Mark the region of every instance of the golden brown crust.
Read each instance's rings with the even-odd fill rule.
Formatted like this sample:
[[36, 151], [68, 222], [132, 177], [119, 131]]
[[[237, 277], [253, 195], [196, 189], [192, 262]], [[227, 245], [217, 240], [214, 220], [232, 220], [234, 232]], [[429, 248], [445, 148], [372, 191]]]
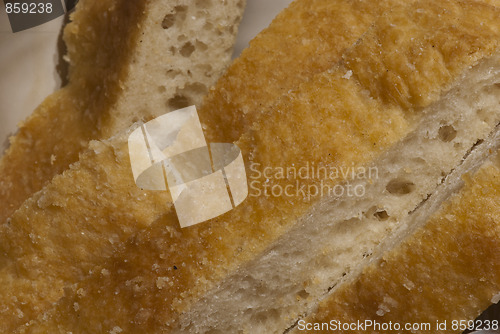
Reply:
[[[110, 104], [116, 100], [119, 87], [117, 83], [125, 77], [125, 66], [136, 38], [132, 32], [140, 20], [144, 5], [144, 1], [115, 0], [111, 1], [88, 0], [79, 2], [72, 21], [66, 28], [65, 37], [71, 62], [69, 85], [47, 98], [20, 127], [18, 133], [10, 139], [10, 146], [0, 162], [0, 222], [5, 221], [30, 195], [39, 190], [54, 176], [67, 169], [70, 164], [78, 160], [78, 153], [87, 146], [89, 139], [98, 137], [98, 129], [99, 119]], [[119, 24], [113, 23], [118, 16], [124, 18]], [[97, 33], [109, 30], [109, 34]]]
[[[161, 193], [150, 196], [130, 182], [122, 182], [130, 176], [130, 166], [125, 141], [120, 148], [110, 146], [100, 142], [94, 142], [88, 151], [81, 155], [82, 161], [61, 175], [55, 177], [50, 184], [23, 204], [1, 227], [2, 241], [1, 247], [7, 257], [2, 255], [2, 274], [0, 278], [5, 288], [1, 291], [3, 308], [11, 311], [2, 313], [0, 327], [5, 332], [12, 332], [15, 327], [37, 317], [41, 310], [46, 309], [62, 295], [63, 282], [77, 282], [94, 269], [96, 258], [107, 258], [117, 251], [133, 232], [146, 227], [153, 221], [159, 218], [169, 206], [169, 194]], [[22, 315], [18, 317], [12, 317], [12, 313]], [[140, 204], [131, 207], [130, 203]], [[67, 180], [74, 181], [68, 184]]]
[[[250, 126], [240, 125], [235, 131], [245, 133], [238, 142], [247, 160], [273, 166], [299, 165], [304, 162], [329, 163], [339, 166], [355, 166], [366, 163], [406, 135], [415, 124], [420, 114], [408, 112], [438, 99], [439, 94], [464, 71], [479, 59], [490, 55], [498, 48], [498, 10], [481, 4], [446, 1], [418, 1], [421, 11], [416, 12], [411, 8], [396, 8], [381, 19], [362, 41], [345, 54], [344, 63], [316, 76], [283, 98], [272, 108], [266, 109], [259, 121]], [[178, 314], [188, 308], [191, 300], [196, 299], [219, 279], [242, 263], [252, 258], [293, 224], [294, 219], [308, 210], [312, 205], [303, 199], [263, 198], [251, 198], [232, 212], [204, 224], [181, 230], [172, 212], [165, 210], [165, 216], [131, 238], [120, 252], [116, 253], [79, 284], [39, 323], [29, 330], [52, 331], [58, 327], [67, 330], [78, 328], [91, 332], [111, 329], [116, 325], [125, 331], [157, 332], [173, 325]], [[408, 94], [392, 101], [392, 91], [382, 89], [388, 85], [387, 78], [398, 83], [409, 63], [399, 60], [400, 55], [412, 55], [412, 44], [405, 42], [414, 36], [415, 44], [424, 47], [424, 55], [440, 56], [442, 61], [422, 62], [420, 70], [413, 77], [415, 98], [407, 98]], [[353, 79], [344, 78], [348, 68], [362, 53], [368, 64], [386, 64], [393, 74], [386, 78], [382, 74], [387, 72], [386, 67], [352, 67]], [[375, 78], [368, 83], [373, 92], [381, 92], [378, 99], [372, 99], [364, 92], [365, 88], [354, 78], [367, 78], [366, 70]], [[223, 119], [204, 119], [209, 128], [216, 128], [215, 122], [222, 122], [221, 127], [233, 125], [233, 120], [228, 117]], [[381, 42], [383, 49], [399, 50], [386, 55], [375, 53], [364, 54], [363, 50], [376, 50]], [[428, 39], [446, 42], [436, 54]], [[116, 162], [103, 160], [99, 162], [105, 169]], [[482, 23], [485, 29], [480, 31], [473, 27]], [[133, 187], [133, 179], [127, 178], [128, 186]], [[120, 145], [115, 154], [124, 154]], [[65, 180], [65, 187], [71, 187], [70, 180]], [[466, 20], [470, 23], [465, 25], [456, 24]], [[159, 278], [168, 284], [157, 284]], [[476, 34], [478, 38], [462, 38]], [[203, 108], [199, 114], [207, 115]], [[305, 135], [294, 136], [297, 132]]]
[[[78, 155], [91, 138], [99, 138], [100, 126], [110, 116], [105, 113], [116, 99], [120, 88], [116, 83], [126, 78], [126, 65], [137, 38], [131, 29], [141, 21], [143, 1], [91, 1], [87, 0], [80, 3], [65, 31], [65, 35], [70, 61], [70, 86], [50, 97], [20, 127], [19, 133], [11, 139], [11, 145], [0, 163], [0, 221], [4, 221], [32, 194], [42, 188], [52, 177], [61, 173], [72, 163], [78, 160]], [[231, 85], [230, 92], [261, 88], [248, 100], [245, 94], [232, 94], [230, 106], [221, 106], [227, 110], [241, 110], [245, 104], [249, 106], [244, 112], [255, 109], [249, 103], [260, 99], [258, 93], [273, 100], [312, 74], [323, 70], [337, 61], [342, 49], [354, 42], [378, 13], [388, 6], [386, 1], [375, 5], [372, 1], [341, 1], [337, 4], [319, 0], [315, 5], [319, 10], [311, 11], [308, 3], [296, 3], [283, 15], [287, 18], [276, 20], [267, 33], [261, 34], [252, 50], [266, 50], [261, 45], [266, 44], [281, 52], [271, 57], [267, 54], [263, 57], [260, 51], [248, 51], [248, 63], [233, 67], [226, 81]], [[208, 117], [216, 117], [223, 112], [220, 106], [209, 102], [206, 109], [211, 113]], [[288, 20], [294, 21], [296, 30], [287, 32], [288, 38], [282, 39], [283, 32], [289, 29]], [[272, 78], [257, 75], [261, 71], [274, 74]], [[270, 80], [277, 91], [265, 89]], [[289, 59], [300, 66], [291, 66], [282, 59]], [[113, 23], [116, 17], [123, 17], [119, 24]], [[80, 33], [87, 27], [92, 27], [89, 33]], [[281, 67], [270, 72], [265, 69], [277, 66]], [[310, 44], [307, 49], [301, 45], [306, 41]], [[236, 96], [242, 96], [242, 101], [235, 101]], [[231, 78], [249, 78], [246, 80], [235, 80]], [[108, 30], [109, 34], [95, 33]], [[324, 20], [323, 24], [317, 25], [318, 20]], [[222, 92], [227, 89], [222, 87], [217, 90]], [[119, 28], [119, 35], [112, 32]], [[116, 35], [121, 38], [108, 38]], [[241, 116], [236, 122], [242, 122]], [[19, 181], [22, 186], [15, 186]], [[89, 63], [88, 59], [96, 60]]]
[[[245, 77], [256, 63], [261, 71], [274, 75], [272, 80], [278, 90], [292, 87], [305, 78], [325, 69], [338, 60], [343, 49], [353, 43], [372, 21], [390, 2], [384, 2], [376, 5], [371, 1], [315, 1], [316, 11], [311, 11], [309, 1], [302, 1], [292, 5], [293, 10], [289, 10], [273, 23], [267, 32], [260, 35], [261, 41], [254, 41], [253, 46], [233, 70], [224, 81], [230, 83], [238, 82], [237, 86], [251, 82]], [[37, 225], [44, 226], [45, 214], [50, 215], [53, 229], [59, 230], [65, 228], [55, 226], [75, 221], [75, 227], [89, 215], [85, 210], [75, 209], [71, 203], [64, 201], [61, 210], [49, 211], [40, 215], [36, 214], [47, 210], [37, 208], [37, 196], [32, 200], [28, 201], [23, 208], [12, 217], [11, 224], [20, 230], [16, 232], [5, 231], [7, 240], [11, 240], [14, 246], [19, 235]], [[90, 152], [83, 156], [82, 160], [88, 159], [88, 164], [76, 165], [72, 171], [62, 176], [65, 181], [56, 177], [57, 188], [50, 186], [43, 190], [43, 194], [49, 194], [48, 198], [64, 199], [70, 195], [82, 201], [96, 201], [91, 194], [95, 192], [94, 181], [81, 184], [89, 170], [94, 170], [90, 163], [96, 163], [94, 155]], [[52, 261], [70, 262], [74, 264], [73, 268], [66, 267], [64, 278], [73, 282], [80, 272], [90, 270], [90, 266], [86, 266], [85, 256], [94, 255], [97, 263], [114, 250], [114, 246], [105, 242], [100, 245], [87, 246], [94, 251], [82, 257], [77, 254], [78, 261], [63, 252]], [[108, 232], [99, 231], [108, 237], [112, 230], [121, 226], [140, 226], [155, 220], [146, 214], [147, 219], [133, 221], [138, 218], [133, 216], [117, 219], [119, 225], [111, 220]], [[74, 66], [71, 76], [79, 78], [78, 66], [84, 66], [85, 57], [96, 50], [74, 50], [70, 48], [70, 57]], [[74, 24], [66, 30], [66, 37], [72, 44], [89, 46], [85, 36], [78, 35], [79, 25]], [[62, 273], [59, 269], [49, 266], [51, 274], [47, 278], [47, 286], [59, 291]], [[35, 253], [26, 256], [21, 260], [22, 266], [44, 268], [46, 261], [37, 262], [40, 257]], [[266, 95], [267, 90], [262, 88], [253, 96], [262, 95], [257, 99], [271, 104], [277, 97], [276, 92]], [[300, 59], [302, 66], [287, 68], [281, 63], [285, 54], [292, 57], [287, 59]], [[116, 204], [99, 200], [102, 210], [98, 213], [99, 217], [105, 217]], [[265, 45], [281, 52], [271, 57], [261, 55], [260, 46]], [[120, 182], [129, 187], [135, 187], [133, 180], [124, 177], [120, 180], [111, 178], [110, 186]], [[104, 163], [105, 155], [99, 163], [110, 170], [117, 167], [111, 155]], [[81, 85], [91, 87], [91, 83], [95, 84], [99, 76], [90, 76], [89, 80], [82, 80]], [[36, 233], [43, 239], [51, 239], [45, 227], [41, 227]], [[151, 202], [162, 201], [162, 197], [149, 192], [148, 197]], [[44, 247], [49, 255], [51, 247], [59, 250], [62, 246], [52, 245], [48, 242]], [[282, 33], [293, 25], [297, 30], [287, 32], [289, 38], [283, 40]], [[138, 203], [135, 199], [118, 193], [121, 198], [129, 200], [128, 205]], [[241, 95], [237, 88], [231, 90], [232, 99]], [[56, 156], [56, 164], [64, 167], [69, 161], [62, 161]], [[19, 255], [11, 248], [8, 253], [12, 260]], [[84, 13], [74, 19], [87, 24]], [[51, 139], [49, 146], [55, 141], [60, 141], [60, 137], [54, 136], [43, 140]], [[114, 147], [118, 156], [126, 152], [120, 147]], [[120, 160], [121, 168], [129, 168], [127, 161]], [[131, 228], [124, 231], [121, 238], [136, 230]], [[332, 27], [345, 30], [346, 34], [338, 34]], [[206, 110], [221, 112], [207, 104]], [[268, 69], [282, 65], [280, 72]], [[96, 134], [93, 133], [79, 140], [84, 141]], [[300, 47], [307, 40], [310, 48]], [[168, 204], [164, 206], [162, 210], [169, 213]], [[21, 198], [36, 188], [20, 194]], [[143, 206], [142, 210], [148, 213], [149, 206]], [[87, 231], [89, 227], [80, 226], [81, 231]], [[261, 84], [265, 81], [265, 76], [255, 76], [262, 79]], [[276, 48], [276, 42], [286, 45]], [[167, 213], [171, 223], [175, 218]], [[55, 240], [63, 245], [68, 243], [61, 240]], [[19, 173], [25, 173], [25, 169], [17, 169]], [[324, 38], [316, 39], [318, 33]], [[93, 128], [93, 124], [82, 128]], [[72, 137], [80, 144], [76, 135]], [[100, 173], [94, 171], [96, 179]], [[302, 70], [296, 78], [297, 70]], [[266, 227], [256, 227], [257, 231]], [[218, 245], [213, 252], [218, 253]], [[71, 149], [77, 152], [80, 147]], [[53, 172], [46, 171], [45, 176]], [[14, 288], [9, 293], [15, 294]], [[64, 143], [72, 144], [72, 140]], [[33, 216], [41, 219], [32, 218], [26, 219]], [[214, 119], [211, 124], [216, 124]]]
[[[167, 102], [176, 95], [176, 89], [191, 89], [191, 96], [197, 103], [229, 63], [231, 50], [244, 4], [244, 0], [233, 0], [212, 2], [212, 7], [205, 7], [204, 2], [194, 2], [190, 0], [165, 1], [85, 0], [78, 3], [77, 9], [72, 15], [73, 21], [66, 26], [64, 36], [67, 45], [70, 64], [70, 84], [46, 100], [22, 125], [17, 135], [11, 138], [11, 146], [0, 162], [0, 221], [4, 221], [25, 200], [44, 185], [78, 159], [78, 153], [87, 147], [89, 140], [107, 138], [131, 126], [133, 122], [140, 120], [146, 121], [167, 111]], [[176, 51], [183, 44], [172, 36], [176, 34], [202, 46], [188, 58]], [[163, 17], [180, 8], [174, 26], [168, 30], [162, 26]], [[201, 13], [197, 21], [189, 25], [183, 23], [187, 13]], [[208, 59], [209, 66], [202, 62], [201, 57]], [[167, 69], [175, 73], [170, 79]], [[144, 94], [148, 94], [148, 101], [143, 101]], [[210, 30], [201, 24], [211, 25]], [[209, 70], [199, 68], [207, 65]]]
[[[500, 189], [500, 166], [498, 158], [494, 164], [488, 164], [480, 169], [473, 177], [466, 177], [466, 186], [441, 209], [420, 229], [403, 243], [384, 255], [382, 260], [370, 264], [354, 282], [345, 283], [333, 292], [332, 296], [321, 303], [315, 314], [305, 319], [307, 323], [319, 323], [337, 320], [346, 323], [371, 320], [386, 324], [392, 323], [405, 324], [431, 323], [433, 333], [461, 333], [460, 328], [452, 328], [453, 321], [472, 320], [491, 304], [492, 298], [500, 292]], [[447, 321], [446, 331], [436, 329], [437, 320], [441, 323]], [[374, 333], [386, 333], [391, 331], [370, 330]], [[322, 333], [330, 332], [326, 331], [308, 331], [308, 333]], [[363, 333], [367, 331], [353, 331], [348, 333]]]

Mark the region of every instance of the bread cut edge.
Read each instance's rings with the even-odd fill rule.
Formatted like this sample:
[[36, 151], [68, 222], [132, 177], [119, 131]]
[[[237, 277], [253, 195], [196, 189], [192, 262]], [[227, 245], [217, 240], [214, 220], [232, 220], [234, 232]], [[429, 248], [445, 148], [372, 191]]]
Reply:
[[208, 331], [215, 333], [235, 332], [268, 333], [280, 333], [291, 326], [331, 289], [366, 266], [380, 243], [397, 230], [403, 228], [414, 211], [427, 201], [438, 185], [448, 179], [448, 175], [461, 166], [464, 159], [469, 156], [477, 143], [488, 138], [500, 121], [500, 52], [496, 52], [491, 58], [482, 60], [464, 73], [458, 81], [443, 95], [439, 101], [420, 111], [424, 116], [412, 133], [393, 147], [367, 168], [377, 170], [376, 179], [350, 180], [351, 189], [361, 186], [366, 191], [361, 198], [344, 196], [325, 198], [298, 221], [293, 229], [267, 248], [267, 250], [226, 278], [202, 298], [185, 314], [181, 315], [181, 324], [175, 333], [189, 332], [200, 333]]
[[[469, 329], [499, 328], [494, 322], [474, 322], [475, 318], [490, 305], [499, 302], [500, 292], [499, 264], [500, 238], [500, 124], [489, 137], [477, 144], [461, 165], [452, 172], [424, 204], [409, 215], [393, 235], [377, 247], [376, 253], [365, 266], [349, 277], [341, 281], [325, 295], [320, 303], [308, 311], [308, 315], [298, 321], [290, 329], [289, 333], [321, 333], [330, 331], [341, 322], [347, 324], [355, 323], [370, 324], [369, 331], [381, 334], [390, 322], [403, 329], [411, 325], [416, 332], [455, 333], [466, 323]], [[359, 327], [352, 333], [363, 333], [366, 328]]]
[[108, 138], [132, 125], [136, 121], [146, 121], [175, 109], [186, 103], [200, 103], [203, 97], [229, 64], [239, 24], [245, 4], [245, 0], [217, 1], [211, 2], [187, 0], [117, 1], [83, 0], [78, 3], [71, 22], [65, 27], [64, 36], [68, 49], [67, 59], [70, 65], [69, 84], [48, 97], [20, 126], [17, 134], [10, 138], [10, 146], [0, 161], [0, 221], [4, 221], [30, 196], [41, 189], [55, 176], [67, 169], [71, 163], [78, 161], [78, 154], [85, 149], [90, 140]]

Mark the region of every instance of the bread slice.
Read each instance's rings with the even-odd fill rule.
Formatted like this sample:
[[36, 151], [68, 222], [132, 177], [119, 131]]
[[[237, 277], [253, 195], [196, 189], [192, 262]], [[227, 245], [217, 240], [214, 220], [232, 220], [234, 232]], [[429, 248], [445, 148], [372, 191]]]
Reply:
[[128, 128], [135, 121], [148, 120], [184, 105], [198, 104], [229, 63], [238, 25], [243, 12], [244, 0], [212, 1], [178, 0], [173, 1], [81, 0], [64, 32], [70, 66], [69, 85], [48, 97], [20, 127], [18, 133], [10, 139], [10, 147], [0, 162], [0, 218], [2, 222], [36, 191], [78, 159], [79, 152], [86, 147], [90, 139], [107, 138], [116, 132]]
[[[361, 271], [338, 283], [314, 311], [305, 318], [298, 321], [290, 333], [329, 333], [341, 322], [345, 324], [359, 323], [372, 325], [354, 328], [351, 333], [388, 333], [385, 329], [391, 322], [393, 330], [410, 325], [418, 332], [453, 333], [469, 329], [488, 328], [488, 323], [471, 322], [491, 304], [500, 301], [500, 179], [500, 130], [495, 135], [478, 145], [460, 167], [454, 171], [425, 204], [406, 218], [403, 228], [376, 249], [372, 258]], [[498, 325], [490, 322], [489, 326], [498, 329]], [[319, 330], [306, 330], [315, 327]]]
[[[6, 284], [1, 304], [13, 313], [23, 315], [18, 319], [9, 316], [1, 321], [6, 331], [34, 317], [61, 294], [61, 287], [72, 284], [82, 278], [97, 265], [121, 247], [121, 242], [158, 219], [170, 209], [167, 195], [140, 191], [129, 177], [130, 168], [125, 144], [127, 135], [122, 135], [108, 141], [93, 143], [89, 151], [82, 154], [81, 161], [69, 171], [54, 179], [42, 192], [26, 202], [8, 222], [16, 232], [7, 231], [5, 246], [5, 260], [13, 266], [4, 270]], [[239, 106], [234, 113], [226, 109], [227, 114], [243, 116], [242, 106], [253, 100], [244, 96], [240, 91], [251, 91], [255, 99], [254, 106], [271, 105], [279, 97], [280, 91], [287, 91], [309, 76], [328, 67], [339, 60], [342, 50], [354, 42], [368, 27], [371, 23], [392, 2], [386, 1], [376, 4], [371, 1], [296, 1], [276, 19], [267, 30], [261, 33], [225, 77], [226, 87], [220, 87], [211, 94], [215, 94], [223, 90], [232, 97], [232, 106]], [[41, 240], [54, 240], [42, 247], [51, 259], [36, 253], [40, 250], [21, 250], [20, 243], [32, 243], [23, 237], [15, 242], [14, 234], [29, 230], [32, 236], [39, 235]], [[287, 69], [283, 64], [284, 53], [289, 55], [302, 66]], [[66, 238], [41, 236], [51, 230], [66, 230]], [[217, 100], [212, 97], [210, 105], [204, 109], [216, 115], [222, 107], [215, 105]], [[264, 85], [267, 80], [272, 80], [274, 88], [271, 95]], [[26, 274], [18, 274], [17, 269], [20, 264], [27, 269]], [[110, 186], [107, 191], [98, 184], [105, 180]], [[244, 111], [259, 114], [260, 110], [251, 108]], [[254, 74], [257, 66], [266, 76]], [[74, 223], [69, 229], [63, 228], [70, 220]], [[139, 210], [129, 210], [133, 203], [138, 206]], [[122, 173], [116, 168], [116, 162], [122, 167]], [[68, 250], [68, 245], [73, 245], [75, 252]], [[290, 38], [282, 39], [285, 30]], [[309, 48], [300, 47], [307, 41]], [[82, 239], [82, 234], [91, 233]], [[333, 26], [338, 32], [330, 31]], [[28, 272], [41, 274], [34, 276]], [[229, 90], [231, 84], [236, 88]]]
[[[130, 172], [125, 134], [104, 142], [96, 142], [75, 166], [27, 202], [0, 231], [7, 245], [3, 250], [5, 264], [15, 259], [27, 272], [2, 288], [2, 302], [18, 294], [20, 285], [50, 287], [74, 276], [87, 276], [65, 291], [65, 296], [55, 307], [21, 328], [27, 332], [192, 332], [224, 332], [281, 333], [291, 326], [325, 294], [332, 285], [357, 267], [363, 267], [373, 249], [391, 234], [438, 186], [444, 177], [459, 165], [477, 141], [488, 137], [500, 121], [498, 110], [500, 70], [498, 53], [500, 29], [497, 9], [479, 2], [421, 0], [410, 5], [394, 6], [354, 46], [344, 53], [341, 62], [285, 95], [256, 121], [236, 129], [244, 133], [237, 142], [249, 164], [271, 167], [303, 167], [308, 165], [350, 168], [378, 168], [376, 177], [350, 180], [348, 175], [325, 181], [325, 185], [362, 185], [366, 191], [362, 196], [309, 196], [283, 197], [251, 196], [235, 210], [209, 222], [180, 230], [171, 204], [156, 207], [168, 195], [137, 190]], [[155, 213], [159, 218], [114, 250], [112, 237], [149, 221]], [[208, 129], [231, 117], [213, 120], [202, 107], [200, 117]], [[37, 307], [40, 301], [36, 295], [27, 291], [24, 308]], [[284, 187], [296, 180], [276, 177], [266, 182]], [[305, 187], [320, 184], [319, 179], [300, 180]], [[3, 280], [7, 281], [14, 269], [7, 269]], [[266, 183], [264, 174], [254, 179]], [[99, 258], [103, 252], [109, 259]]]

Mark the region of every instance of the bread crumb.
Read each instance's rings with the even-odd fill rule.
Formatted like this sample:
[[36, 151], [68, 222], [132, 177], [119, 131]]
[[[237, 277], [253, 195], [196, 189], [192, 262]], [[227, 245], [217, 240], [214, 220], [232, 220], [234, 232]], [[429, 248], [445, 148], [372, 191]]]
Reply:
[[352, 70], [348, 70], [344, 76], [342, 78], [349, 80], [352, 76], [353, 74]]

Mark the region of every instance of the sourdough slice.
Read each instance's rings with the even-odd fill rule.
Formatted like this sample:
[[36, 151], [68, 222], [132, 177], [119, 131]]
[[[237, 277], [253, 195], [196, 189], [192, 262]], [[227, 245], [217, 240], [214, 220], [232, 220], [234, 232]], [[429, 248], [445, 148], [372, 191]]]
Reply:
[[[367, 189], [364, 197], [283, 197], [251, 196], [236, 209], [209, 222], [180, 230], [173, 210], [165, 209], [158, 220], [132, 237], [124, 246], [91, 270], [88, 276], [65, 292], [65, 296], [56, 306], [22, 329], [27, 332], [103, 332], [117, 330], [128, 332], [282, 332], [313, 305], [342, 275], [363, 262], [369, 252], [395, 229], [437, 186], [445, 175], [451, 172], [479, 139], [486, 138], [500, 121], [498, 87], [500, 77], [498, 47], [500, 28], [497, 9], [480, 2], [442, 1], [417, 1], [411, 6], [396, 6], [379, 20], [343, 57], [343, 61], [329, 70], [316, 76], [282, 98], [245, 132], [238, 143], [248, 161], [263, 166], [305, 166], [308, 162], [317, 166], [349, 167], [370, 166], [379, 168], [379, 178], [356, 180]], [[37, 194], [12, 217], [11, 224], [2, 228], [2, 237], [9, 245], [2, 253], [19, 261], [31, 273], [13, 283], [47, 286], [78, 270], [74, 263], [89, 263], [108, 247], [105, 239], [112, 226], [84, 221], [87, 209], [100, 218], [112, 211], [126, 227], [137, 218], [127, 218], [127, 211], [116, 210], [116, 203], [127, 203], [127, 192], [119, 201], [112, 193], [115, 186], [136, 191], [132, 176], [115, 178], [111, 173], [126, 176], [128, 167], [124, 134], [109, 141], [93, 143], [95, 149], [69, 171], [56, 179], [50, 191]], [[91, 227], [97, 229], [96, 238], [82, 238], [79, 233]], [[284, 187], [296, 181], [284, 178], [267, 181]], [[2, 291], [4, 300], [20, 289], [11, 285]], [[202, 107], [200, 115], [208, 129], [214, 125]], [[104, 189], [103, 201], [94, 200], [96, 185]], [[75, 245], [74, 250], [62, 257], [65, 243]], [[302, 180], [305, 186], [318, 185], [319, 179]], [[144, 192], [148, 202], [161, 194]], [[31, 231], [36, 249], [23, 231]], [[340, 184], [335, 180], [321, 180], [330, 186]], [[142, 208], [138, 205], [132, 213], [139, 217]], [[75, 209], [75, 203], [88, 206], [80, 211]], [[254, 178], [265, 183], [265, 175]], [[39, 200], [43, 208], [34, 207]]]
[[[500, 130], [494, 137], [476, 147], [461, 167], [454, 172], [423, 206], [409, 216], [400, 230], [383, 244], [367, 265], [355, 275], [338, 284], [309, 316], [298, 321], [292, 333], [327, 333], [341, 328], [339, 322], [346, 324], [361, 323], [364, 327], [355, 326], [349, 333], [389, 333], [405, 330], [405, 326], [414, 326], [415, 332], [458, 333], [464, 330], [464, 323], [469, 329], [488, 328], [488, 323], [474, 323], [473, 327], [468, 327], [475, 318], [492, 303], [498, 303], [500, 294], [500, 187]], [[489, 328], [498, 329], [498, 323], [489, 323]], [[477, 170], [479, 165], [487, 156], [487, 161]], [[458, 187], [459, 193], [452, 194]], [[447, 201], [442, 201], [453, 194]]]
[[81, 0], [64, 32], [70, 66], [69, 85], [48, 97], [20, 127], [19, 132], [10, 139], [10, 147], [0, 162], [0, 221], [4, 221], [28, 198], [56, 175], [67, 169], [70, 164], [78, 160], [78, 155], [91, 139], [107, 138], [118, 131], [126, 129], [138, 120], [148, 120], [185, 104], [198, 104], [229, 63], [238, 26], [244, 6], [244, 0], [212, 1], [177, 0], [173, 1]]
[[[80, 162], [62, 176], [54, 179], [42, 192], [26, 202], [7, 224], [17, 232], [7, 231], [9, 241], [3, 244], [6, 263], [10, 263], [10, 269], [3, 269], [5, 287], [2, 300], [6, 318], [1, 321], [6, 331], [17, 324], [28, 322], [61, 294], [61, 287], [75, 282], [82, 278], [97, 265], [120, 247], [120, 242], [149, 225], [171, 209], [166, 195], [140, 191], [129, 177], [130, 168], [125, 144], [127, 136], [123, 135], [103, 143], [93, 143], [89, 151], [82, 154]], [[385, 1], [376, 5], [371, 1], [297, 1], [280, 15], [252, 44], [223, 80], [227, 85], [222, 84], [214, 94], [224, 89], [226, 95], [241, 105], [252, 100], [243, 96], [240, 89], [251, 93], [261, 108], [272, 105], [281, 90], [287, 91], [299, 82], [339, 60], [341, 51], [352, 43], [367, 29], [369, 25], [391, 2]], [[14, 242], [13, 234], [22, 233], [48, 242], [40, 248], [45, 255], [37, 254], [40, 250], [20, 247], [20, 243], [32, 244], [25, 237]], [[282, 63], [285, 53], [300, 62], [301, 66], [286, 70]], [[232, 110], [220, 108], [212, 103], [206, 110], [241, 116], [241, 108], [233, 114]], [[263, 86], [266, 80], [272, 80], [275, 94], [270, 94]], [[59, 238], [49, 230], [65, 231], [66, 237]], [[267, 75], [255, 75], [254, 67], [258, 68]], [[22, 315], [18, 319], [10, 317], [12, 313]], [[299, 47], [308, 41], [309, 48]], [[289, 38], [281, 38], [286, 30]], [[26, 269], [18, 273], [19, 266]], [[251, 113], [261, 113], [257, 108]], [[182, 90], [176, 93], [185, 96]], [[128, 208], [135, 205], [138, 210]], [[62, 227], [70, 222], [72, 226]], [[215, 128], [215, 120], [210, 125]], [[337, 32], [330, 31], [333, 26]], [[128, 95], [121, 98], [126, 100]]]

